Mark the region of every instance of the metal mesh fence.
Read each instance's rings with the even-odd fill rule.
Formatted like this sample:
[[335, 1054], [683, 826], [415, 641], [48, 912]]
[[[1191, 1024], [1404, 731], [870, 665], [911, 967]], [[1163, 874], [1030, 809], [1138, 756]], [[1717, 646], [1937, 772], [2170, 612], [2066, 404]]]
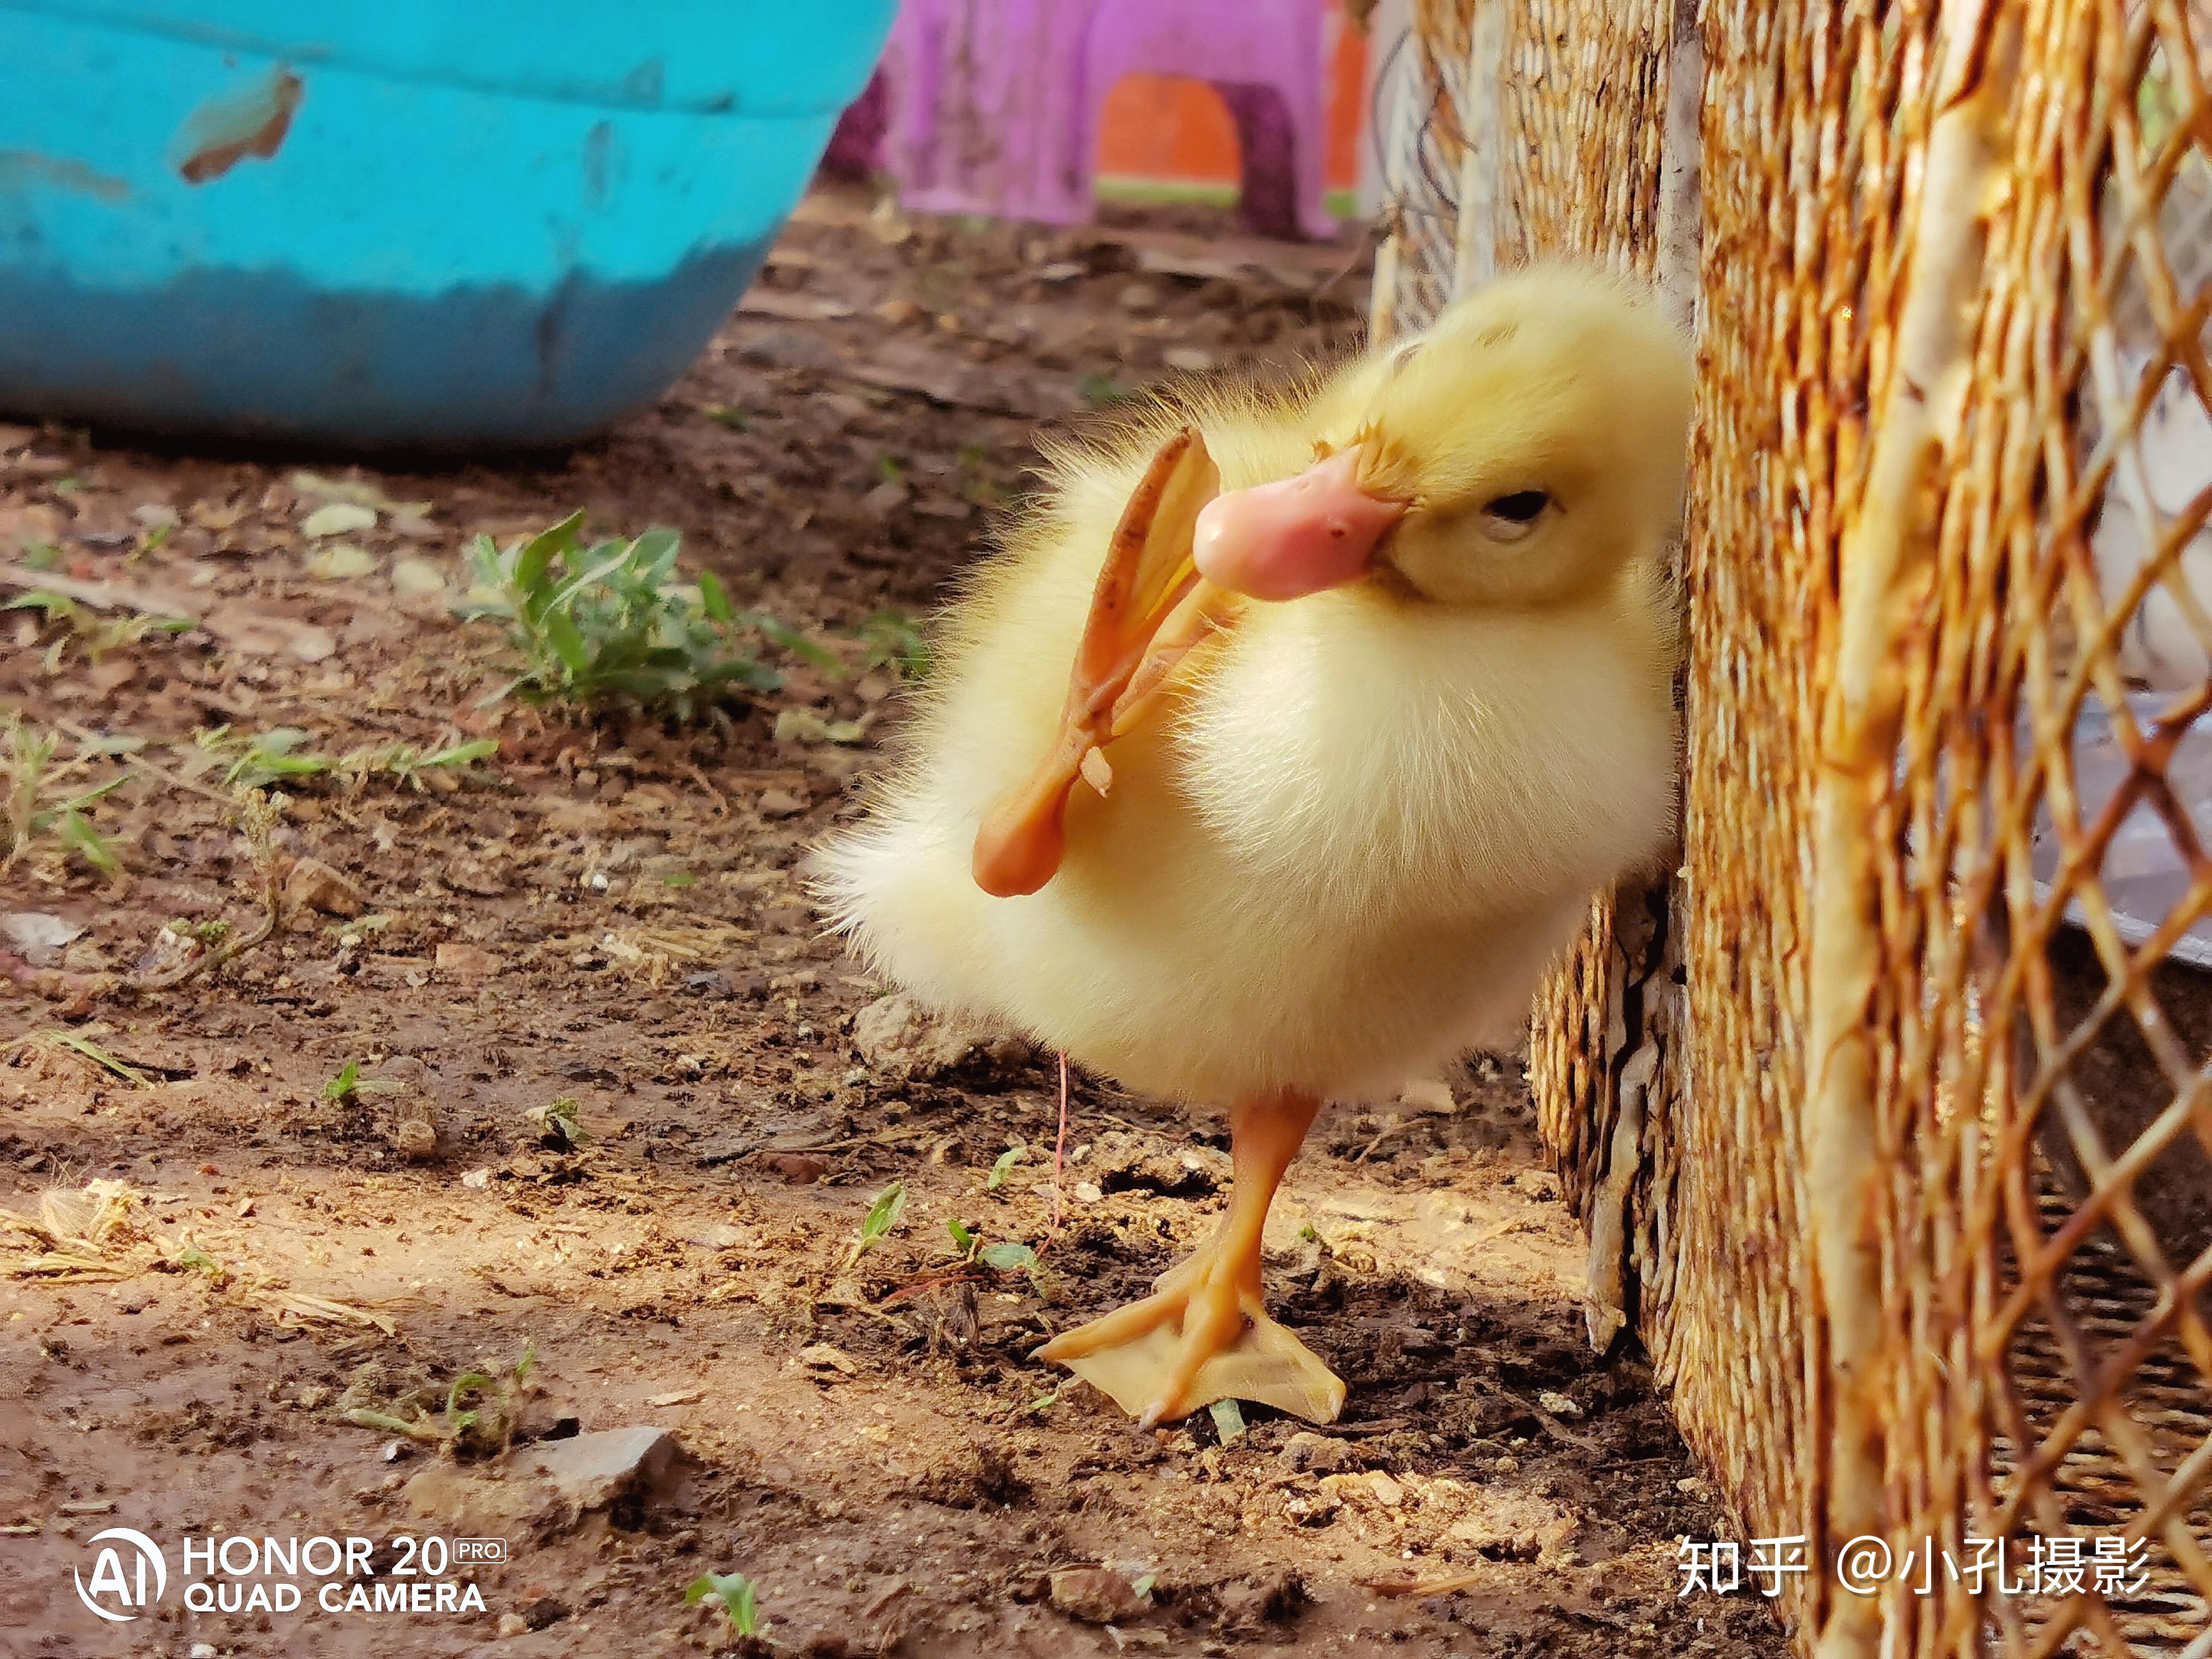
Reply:
[[1399, 212], [1377, 275], [1377, 329], [1407, 329], [1489, 270], [1556, 253], [1593, 255], [1652, 276], [1698, 331], [1700, 394], [1681, 573], [1686, 606], [1685, 818], [1679, 872], [1662, 890], [1608, 899], [1545, 995], [1529, 1048], [1544, 1126], [1589, 1229], [1592, 1340], [1635, 1326], [1746, 1535], [1811, 1570], [1775, 1578], [1805, 1651], [1843, 1655], [2212, 1655], [2212, 9], [2203, 0], [1440, 0], [1415, 12], [1427, 103], [1395, 137]]

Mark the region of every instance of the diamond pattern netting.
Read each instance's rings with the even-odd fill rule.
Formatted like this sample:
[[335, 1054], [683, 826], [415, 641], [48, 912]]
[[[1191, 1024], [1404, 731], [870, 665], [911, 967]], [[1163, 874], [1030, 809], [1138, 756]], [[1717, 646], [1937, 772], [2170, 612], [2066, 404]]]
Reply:
[[[1670, 1384], [1677, 1414], [1749, 1537], [1807, 1534], [1816, 1563], [1860, 1532], [1945, 1565], [1856, 1594], [1824, 1571], [1787, 1582], [1783, 1605], [1808, 1653], [2212, 1656], [2212, 4], [2206, 0], [1960, 0], [1919, 7], [1832, 0], [1434, 0], [1415, 20], [1432, 79], [1423, 214], [1401, 218], [1378, 283], [1378, 327], [1417, 325], [1455, 287], [1532, 257], [1578, 252], [1654, 276], [1698, 321], [1700, 390], [1684, 554], [1686, 799], [1680, 871], [1661, 890], [1605, 902], [1540, 1006], [1529, 1054], [1546, 1132], [1590, 1228], [1592, 1339], [1632, 1323]], [[2008, 1584], [1954, 1571], [1988, 1540], [2007, 1541]]]

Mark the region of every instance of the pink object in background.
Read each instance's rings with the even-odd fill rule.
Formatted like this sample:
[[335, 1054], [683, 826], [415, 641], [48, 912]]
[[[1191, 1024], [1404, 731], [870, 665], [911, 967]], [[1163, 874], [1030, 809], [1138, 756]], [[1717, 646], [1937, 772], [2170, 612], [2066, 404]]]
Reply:
[[831, 146], [830, 165], [849, 171], [878, 165], [892, 175], [906, 206], [921, 212], [980, 214], [1069, 224], [1091, 216], [1093, 168], [1105, 100], [1124, 76], [1146, 72], [1206, 81], [1219, 93], [1236, 122], [1243, 161], [1243, 215], [1254, 229], [1268, 235], [1327, 238], [1335, 228], [1322, 204], [1327, 118], [1324, 46], [1330, 0], [903, 0], [877, 81], [845, 118]]

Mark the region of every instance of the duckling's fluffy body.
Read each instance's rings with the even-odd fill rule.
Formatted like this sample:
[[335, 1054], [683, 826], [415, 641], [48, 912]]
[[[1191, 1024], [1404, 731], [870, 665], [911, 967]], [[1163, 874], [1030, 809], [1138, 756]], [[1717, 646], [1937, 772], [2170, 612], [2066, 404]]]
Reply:
[[1546, 963], [1571, 938], [1593, 891], [1658, 856], [1671, 836], [1674, 793], [1674, 628], [1662, 558], [1664, 523], [1638, 523], [1633, 546], [1568, 599], [1539, 604], [1438, 604], [1398, 581], [1371, 580], [1283, 604], [1252, 603], [1227, 634], [1195, 653], [1168, 711], [1109, 747], [1110, 793], [1076, 788], [1060, 872], [1030, 896], [989, 897], [970, 872], [978, 822], [1052, 744], [1109, 536], [1154, 450], [1170, 429], [1194, 422], [1231, 490], [1287, 477], [1355, 435], [1392, 368], [1380, 353], [1287, 394], [1213, 390], [1143, 418], [1105, 447], [1058, 455], [1048, 501], [975, 576], [951, 615], [931, 683], [866, 819], [817, 854], [820, 888], [872, 966], [930, 1002], [1012, 1024], [1139, 1091], [1224, 1102], [1290, 1089], [1339, 1099], [1389, 1091], [1464, 1048], [1510, 1033]]

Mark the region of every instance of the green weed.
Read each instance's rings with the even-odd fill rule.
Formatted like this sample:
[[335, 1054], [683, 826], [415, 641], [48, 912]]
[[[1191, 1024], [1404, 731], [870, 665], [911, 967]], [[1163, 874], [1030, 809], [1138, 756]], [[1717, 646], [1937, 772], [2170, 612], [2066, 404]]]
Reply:
[[121, 874], [120, 860], [86, 815], [85, 809], [130, 780], [128, 770], [88, 787], [76, 787], [91, 763], [113, 754], [113, 749], [98, 743], [83, 746], [76, 757], [58, 761], [59, 738], [50, 732], [40, 731], [12, 711], [0, 718], [0, 802], [4, 802], [5, 848], [0, 849], [0, 875], [7, 872], [40, 841], [48, 838], [112, 881]]
[[462, 616], [501, 622], [521, 662], [520, 672], [485, 701], [512, 696], [531, 702], [568, 702], [588, 706], [622, 705], [688, 720], [742, 690], [770, 690], [781, 684], [781, 675], [756, 660], [745, 642], [750, 635], [834, 669], [836, 660], [783, 623], [761, 611], [738, 611], [711, 571], [687, 582], [678, 574], [680, 532], [661, 527], [631, 539], [583, 543], [584, 515], [580, 511], [538, 535], [501, 549], [488, 537], [478, 537], [471, 551], [476, 584]]
[[528, 1339], [514, 1363], [494, 1370], [471, 1370], [458, 1374], [447, 1386], [437, 1410], [428, 1408], [439, 1397], [422, 1389], [410, 1389], [398, 1398], [384, 1397], [379, 1404], [367, 1403], [379, 1395], [374, 1374], [357, 1377], [339, 1402], [338, 1415], [357, 1425], [443, 1447], [459, 1455], [489, 1455], [504, 1451], [514, 1443], [519, 1407], [528, 1392], [538, 1352], [534, 1339]]
[[720, 1574], [709, 1571], [695, 1579], [686, 1589], [684, 1601], [687, 1607], [711, 1600], [724, 1609], [738, 1637], [751, 1638], [761, 1637], [767, 1625], [760, 1614], [757, 1589], [743, 1574]]
[[299, 727], [282, 726], [255, 733], [233, 735], [228, 725], [195, 733], [194, 741], [200, 749], [231, 761], [222, 779], [226, 789], [250, 791], [327, 773], [333, 764], [330, 757], [301, 750], [311, 734]]
[[868, 668], [890, 667], [902, 678], [917, 681], [926, 677], [930, 666], [930, 653], [924, 632], [920, 625], [901, 611], [884, 611], [862, 624], [857, 634], [864, 649], [866, 664]]
[[902, 1214], [908, 1195], [902, 1182], [893, 1181], [877, 1195], [862, 1222], [859, 1234], [844, 1265], [848, 1268], [856, 1264], [863, 1255], [885, 1241]]
[[587, 1144], [595, 1138], [579, 1121], [580, 1105], [574, 1097], [560, 1097], [545, 1104], [527, 1109], [523, 1115], [533, 1125], [540, 1144], [551, 1150], [568, 1150]]
[[359, 1062], [349, 1059], [337, 1074], [324, 1084], [321, 1092], [322, 1097], [328, 1104], [341, 1105], [356, 1103], [368, 1096], [397, 1094], [404, 1091], [404, 1085], [391, 1079], [365, 1079], [362, 1076]]
[[120, 1059], [82, 1033], [57, 1028], [33, 1031], [0, 1048], [0, 1058], [40, 1048], [50, 1053], [71, 1053], [131, 1088], [152, 1086], [153, 1079], [143, 1069]]
[[500, 746], [499, 739], [486, 738], [460, 743], [426, 752], [404, 741], [379, 748], [356, 750], [340, 758], [334, 769], [352, 781], [374, 775], [386, 775], [419, 792], [423, 787], [422, 777], [434, 772], [457, 772], [497, 755]]
[[4, 609], [40, 611], [55, 635], [48, 641], [43, 661], [44, 671], [51, 675], [60, 668], [72, 645], [81, 645], [90, 662], [97, 665], [110, 653], [130, 647], [154, 635], [174, 635], [190, 630], [195, 624], [190, 618], [137, 614], [106, 618], [67, 596], [47, 589], [33, 589], [8, 602]]
[[1030, 1271], [1036, 1267], [1039, 1260], [1033, 1248], [1011, 1240], [985, 1246], [980, 1235], [958, 1220], [951, 1220], [946, 1224], [957, 1253], [967, 1262], [976, 1263], [1003, 1272]]
[[1085, 372], [1079, 379], [1076, 388], [1077, 394], [1085, 406], [1092, 410], [1101, 410], [1126, 400], [1133, 395], [1131, 388], [1105, 371], [1092, 369]]
[[356, 788], [371, 776], [386, 776], [420, 791], [424, 776], [434, 772], [457, 772], [498, 753], [499, 741], [483, 738], [428, 751], [405, 742], [362, 747], [337, 757], [305, 750], [310, 734], [300, 727], [281, 726], [254, 733], [234, 733], [227, 725], [198, 732], [192, 741], [203, 750], [228, 763], [222, 781], [228, 790], [253, 790], [281, 784], [296, 786], [304, 779], [330, 775]]

